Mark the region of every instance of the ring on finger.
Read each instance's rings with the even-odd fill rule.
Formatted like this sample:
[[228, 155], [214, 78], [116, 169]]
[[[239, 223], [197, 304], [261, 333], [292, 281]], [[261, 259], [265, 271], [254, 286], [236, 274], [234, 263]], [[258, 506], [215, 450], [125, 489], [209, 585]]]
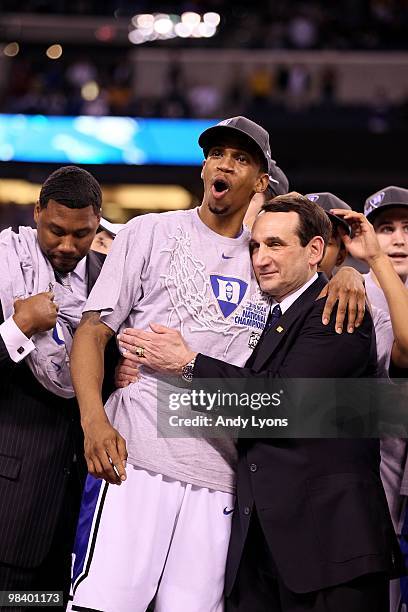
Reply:
[[143, 358], [145, 356], [144, 351], [145, 351], [144, 347], [136, 346], [134, 350], [135, 356]]

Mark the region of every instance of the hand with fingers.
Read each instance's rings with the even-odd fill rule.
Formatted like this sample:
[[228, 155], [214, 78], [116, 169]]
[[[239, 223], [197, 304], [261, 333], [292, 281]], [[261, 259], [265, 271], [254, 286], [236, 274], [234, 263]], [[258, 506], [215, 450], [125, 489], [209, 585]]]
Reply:
[[89, 473], [98, 479], [102, 479], [111, 484], [115, 484], [119, 485], [126, 480], [126, 463], [127, 457], [126, 442], [116, 429], [112, 427], [107, 419], [93, 419], [86, 424], [83, 423], [85, 456], [87, 463]]
[[144, 365], [149, 367], [156, 371], [168, 374], [180, 375], [183, 367], [196, 356], [195, 352], [191, 351], [181, 334], [176, 330], [171, 329], [161, 325], [152, 323], [150, 327], [152, 331], [148, 332], [137, 329], [126, 329], [118, 336], [120, 348], [123, 350], [123, 355], [134, 364]]
[[52, 329], [56, 323], [58, 310], [58, 306], [54, 301], [54, 292], [48, 291], [31, 296], [28, 298], [15, 300], [14, 305], [14, 311], [13, 318], [16, 324], [23, 333], [30, 339], [34, 334]]
[[348, 236], [340, 229], [342, 235], [342, 239], [347, 250], [353, 257], [365, 261], [371, 266], [376, 259], [383, 257], [383, 253], [375, 231], [373, 226], [363, 214], [354, 211], [333, 209], [332, 213], [343, 218], [352, 227], [352, 237]]
[[364, 282], [361, 274], [353, 268], [349, 267], [342, 267], [330, 281], [317, 298], [328, 296], [322, 315], [322, 321], [324, 325], [328, 324], [334, 308], [338, 301], [338, 304], [335, 325], [335, 329], [337, 333], [341, 334], [345, 325], [345, 321], [347, 318], [347, 329], [348, 333], [353, 333], [355, 328], [360, 326], [363, 320], [365, 311], [366, 297]]
[[132, 361], [133, 354], [129, 353], [130, 358], [121, 357], [115, 369], [115, 384], [116, 388], [122, 388], [126, 387], [130, 384], [138, 381], [140, 376], [139, 373], [139, 368], [137, 364]]

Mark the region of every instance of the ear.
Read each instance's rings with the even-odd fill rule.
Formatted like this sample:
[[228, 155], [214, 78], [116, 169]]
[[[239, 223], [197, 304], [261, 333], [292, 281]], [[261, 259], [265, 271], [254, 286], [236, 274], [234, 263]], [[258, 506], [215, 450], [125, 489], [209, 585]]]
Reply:
[[34, 208], [34, 220], [37, 225], [39, 218], [41, 210], [39, 202], [37, 201]]
[[266, 173], [259, 175], [256, 181], [255, 186], [255, 193], [260, 193], [264, 192], [267, 188], [269, 180], [269, 175]]
[[323, 258], [324, 246], [324, 239], [320, 236], [316, 236], [310, 240], [309, 245], [309, 264], [312, 266], [318, 265]]
[[203, 172], [206, 162], [206, 160], [203, 160], [202, 164], [201, 177], [202, 181], [204, 177], [203, 176]]

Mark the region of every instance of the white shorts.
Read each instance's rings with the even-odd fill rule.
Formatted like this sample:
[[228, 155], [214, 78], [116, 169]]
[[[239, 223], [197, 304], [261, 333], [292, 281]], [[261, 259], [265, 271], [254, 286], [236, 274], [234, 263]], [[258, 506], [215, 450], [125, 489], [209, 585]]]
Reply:
[[105, 612], [144, 612], [155, 596], [155, 612], [222, 612], [225, 565], [230, 534], [232, 514], [235, 498], [231, 494], [199, 487], [178, 481], [128, 465], [126, 481], [119, 486], [106, 483], [88, 476], [83, 496], [73, 557], [71, 601], [66, 609], [79, 612], [90, 609]]

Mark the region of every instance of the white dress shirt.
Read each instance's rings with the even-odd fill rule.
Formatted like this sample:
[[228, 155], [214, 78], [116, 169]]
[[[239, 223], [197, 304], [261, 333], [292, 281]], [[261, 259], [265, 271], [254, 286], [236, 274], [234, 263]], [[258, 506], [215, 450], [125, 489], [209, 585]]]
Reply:
[[[318, 273], [316, 272], [311, 279], [310, 279], [303, 285], [299, 289], [285, 297], [279, 304], [280, 305], [282, 316], [288, 309], [300, 296], [318, 277]], [[279, 303], [274, 299], [271, 306], [271, 311], [274, 306]]]
[[[34, 350], [35, 346], [32, 340], [25, 335], [16, 324], [12, 315], [0, 325], [0, 333], [10, 357], [15, 363], [19, 362], [30, 354]], [[83, 257], [71, 273], [70, 281], [71, 287], [74, 294], [86, 299], [88, 294], [87, 285], [86, 257]]]

